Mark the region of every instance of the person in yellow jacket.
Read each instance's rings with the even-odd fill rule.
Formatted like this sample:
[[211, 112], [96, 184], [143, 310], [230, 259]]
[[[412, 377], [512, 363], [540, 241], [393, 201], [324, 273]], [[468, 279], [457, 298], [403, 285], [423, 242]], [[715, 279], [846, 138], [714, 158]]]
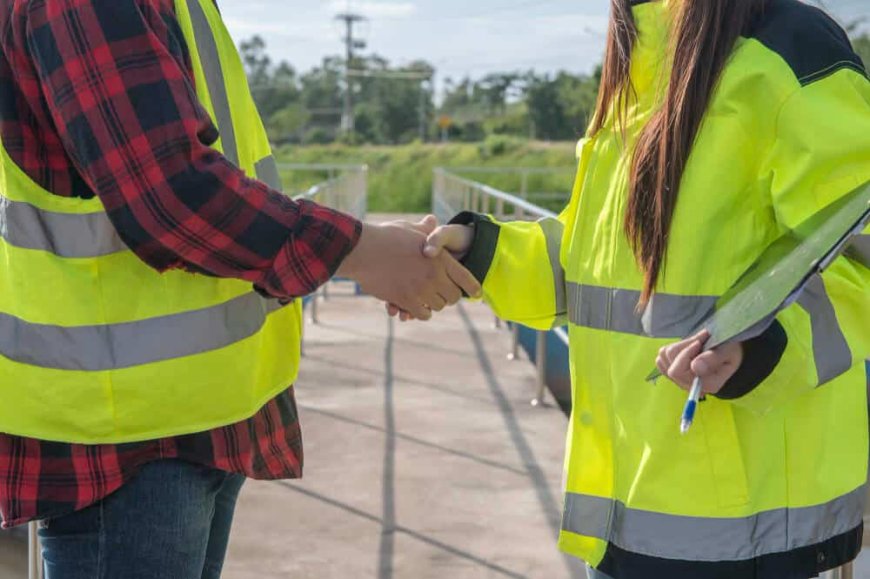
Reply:
[[[577, 149], [579, 165], [571, 202], [557, 219], [507, 224], [485, 215], [462, 214], [432, 235], [428, 252], [455, 251], [483, 284], [485, 299], [500, 317], [540, 329], [569, 324], [573, 401], [567, 444], [565, 504], [559, 547], [589, 563], [592, 577], [623, 579], [805, 579], [854, 559], [860, 549], [868, 463], [868, 416], [864, 361], [870, 354], [870, 240], [866, 232], [756, 338], [702, 354], [704, 334], [682, 340], [769, 244], [821, 209], [870, 180], [870, 81], [843, 31], [824, 12], [795, 0], [688, 0], [644, 1], [614, 0], [596, 117]], [[707, 395], [691, 431], [682, 437], [678, 421], [693, 377], [702, 376]], [[656, 363], [668, 379], [651, 386], [644, 379]]]
[[434, 263], [421, 255], [424, 226], [361, 223], [355, 218], [307, 201], [295, 201], [281, 193], [278, 167], [249, 89], [243, 65], [214, 0], [0, 0], [0, 279], [0, 517], [5, 528], [38, 519], [48, 579], [208, 579], [220, 577], [236, 498], [245, 478], [280, 479], [301, 476], [303, 455], [293, 384], [299, 371], [302, 299], [338, 272], [378, 298], [396, 300], [425, 318], [480, 285], [451, 257]]

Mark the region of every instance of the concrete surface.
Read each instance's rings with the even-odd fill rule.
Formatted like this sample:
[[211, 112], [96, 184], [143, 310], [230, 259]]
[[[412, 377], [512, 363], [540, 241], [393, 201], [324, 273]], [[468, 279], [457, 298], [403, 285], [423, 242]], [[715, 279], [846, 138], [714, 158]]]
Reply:
[[527, 361], [507, 362], [510, 333], [492, 328], [492, 316], [485, 307], [471, 304], [444, 314], [428, 325], [391, 323], [373, 299], [348, 297], [346, 288], [320, 307], [321, 326], [308, 326], [303, 367], [298, 387], [306, 449], [305, 481], [282, 483], [249, 483], [241, 498], [225, 574], [226, 579], [329, 578], [425, 579], [502, 577], [554, 579], [585, 576], [579, 563], [560, 554], [555, 545], [560, 512], [560, 483], [566, 419], [555, 407], [535, 409], [528, 404], [534, 392], [534, 369]]

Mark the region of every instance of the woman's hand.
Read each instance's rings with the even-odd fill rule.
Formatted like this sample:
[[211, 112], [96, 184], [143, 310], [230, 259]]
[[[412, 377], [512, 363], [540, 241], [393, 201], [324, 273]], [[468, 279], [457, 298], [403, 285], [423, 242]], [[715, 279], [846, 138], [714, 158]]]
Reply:
[[470, 249], [474, 238], [474, 227], [465, 225], [446, 225], [439, 227], [429, 235], [424, 250], [424, 254], [428, 257], [437, 257], [443, 250], [447, 250], [454, 258], [460, 260], [464, 258]]
[[[428, 238], [423, 250], [424, 255], [430, 258], [438, 258], [445, 250], [450, 253], [451, 257], [460, 261], [468, 252], [472, 244], [474, 236], [474, 228], [466, 225], [447, 225], [438, 227], [433, 230], [424, 231], [437, 222], [433, 216], [429, 216], [414, 227], [428, 234]], [[392, 317], [398, 316], [402, 322], [415, 319], [412, 315], [402, 310], [393, 304], [387, 304], [387, 312]], [[454, 301], [447, 305], [455, 305]]]
[[741, 365], [743, 358], [743, 347], [741, 343], [730, 343], [705, 353], [702, 348], [709, 338], [709, 332], [704, 331], [688, 339], [661, 348], [657, 360], [657, 366], [660, 372], [686, 391], [690, 390], [695, 377], [701, 377], [704, 393], [715, 394], [720, 391]]

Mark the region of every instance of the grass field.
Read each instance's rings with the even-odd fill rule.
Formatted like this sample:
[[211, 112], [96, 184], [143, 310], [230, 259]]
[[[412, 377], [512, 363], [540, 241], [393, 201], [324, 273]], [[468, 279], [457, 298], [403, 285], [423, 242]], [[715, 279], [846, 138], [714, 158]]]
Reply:
[[[529, 142], [505, 138], [491, 138], [485, 142], [477, 144], [415, 144], [391, 147], [375, 146], [353, 147], [340, 145], [297, 147], [287, 147], [276, 152], [280, 163], [331, 164], [365, 164], [369, 166], [369, 205], [372, 212], [415, 213], [429, 211], [433, 169], [437, 167], [492, 167], [505, 168], [528, 167], [546, 167], [564, 170], [555, 173], [528, 176], [527, 187], [528, 192], [569, 193], [573, 178], [574, 144]], [[282, 171], [285, 190], [289, 192], [299, 192], [328, 177], [325, 171]], [[521, 179], [518, 173], [498, 175], [461, 172], [464, 176], [513, 193], [520, 192]]]

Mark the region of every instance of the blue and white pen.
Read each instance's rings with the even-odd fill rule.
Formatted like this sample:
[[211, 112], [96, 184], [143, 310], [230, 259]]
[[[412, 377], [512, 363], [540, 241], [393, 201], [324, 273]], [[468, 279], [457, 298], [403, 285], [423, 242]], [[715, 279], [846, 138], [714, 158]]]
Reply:
[[702, 382], [700, 377], [696, 377], [693, 382], [691, 390], [683, 411], [680, 430], [684, 436], [692, 426], [697, 408], [699, 402], [702, 394]]

